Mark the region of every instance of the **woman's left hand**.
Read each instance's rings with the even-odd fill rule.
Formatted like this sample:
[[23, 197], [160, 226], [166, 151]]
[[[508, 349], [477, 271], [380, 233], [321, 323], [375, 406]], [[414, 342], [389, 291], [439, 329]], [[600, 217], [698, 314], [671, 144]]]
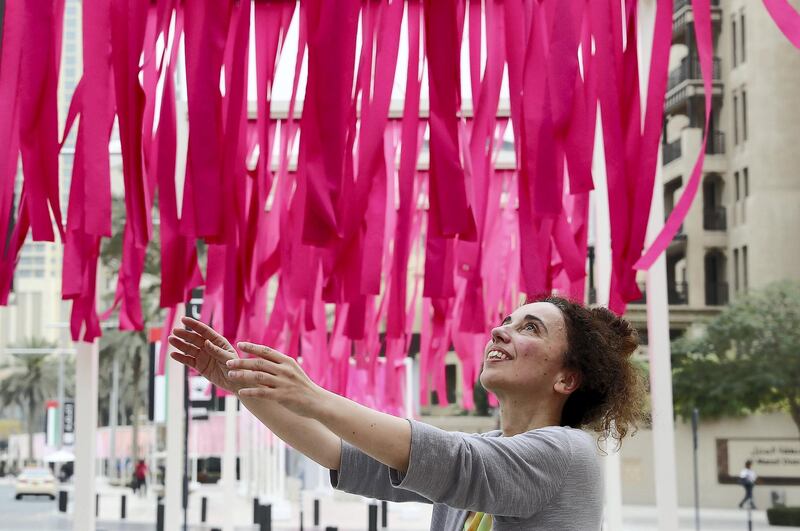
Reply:
[[294, 359], [266, 346], [243, 342], [236, 344], [240, 351], [258, 356], [250, 359], [232, 359], [227, 362], [228, 378], [240, 386], [239, 396], [244, 397], [265, 398], [276, 402], [291, 411], [299, 415], [313, 418], [319, 414], [326, 392], [309, 378]]

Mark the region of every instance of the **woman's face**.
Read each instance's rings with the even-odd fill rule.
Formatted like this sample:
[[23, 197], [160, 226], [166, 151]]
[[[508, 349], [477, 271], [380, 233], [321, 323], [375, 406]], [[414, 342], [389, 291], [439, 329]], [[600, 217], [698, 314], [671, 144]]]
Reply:
[[484, 350], [483, 369], [480, 379], [485, 388], [499, 395], [511, 392], [521, 392], [538, 396], [543, 396], [551, 392], [565, 392], [558, 387], [563, 386], [565, 377], [569, 378], [570, 372], [563, 369], [563, 358], [567, 345], [566, 325], [561, 311], [553, 304], [546, 302], [537, 302], [520, 306], [498, 326], [492, 330], [492, 336]]

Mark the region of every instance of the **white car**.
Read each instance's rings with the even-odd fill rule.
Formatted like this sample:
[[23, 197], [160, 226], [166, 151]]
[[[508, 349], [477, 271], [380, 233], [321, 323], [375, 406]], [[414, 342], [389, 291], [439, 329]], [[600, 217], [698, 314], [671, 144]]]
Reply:
[[56, 478], [48, 468], [26, 468], [16, 477], [16, 493], [15, 498], [18, 500], [27, 495], [41, 495], [48, 496], [52, 499], [55, 499], [57, 492], [57, 485]]

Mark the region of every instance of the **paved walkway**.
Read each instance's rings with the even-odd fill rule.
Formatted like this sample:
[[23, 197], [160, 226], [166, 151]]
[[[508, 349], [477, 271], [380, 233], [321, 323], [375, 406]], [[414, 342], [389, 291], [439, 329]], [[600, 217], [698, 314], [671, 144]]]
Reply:
[[[326, 525], [337, 527], [339, 531], [363, 531], [367, 529], [368, 501], [346, 494], [330, 491], [321, 495], [304, 491], [302, 505], [305, 530], [325, 529]], [[146, 497], [133, 495], [129, 489], [102, 485], [100, 491], [100, 507], [97, 529], [108, 531], [151, 531], [155, 528], [156, 500], [152, 492]], [[233, 504], [223, 504], [220, 488], [214, 485], [201, 487], [191, 494], [188, 511], [189, 529], [193, 531], [208, 531], [214, 528], [222, 528], [223, 523], [233, 524], [236, 531], [249, 531], [257, 529], [252, 524], [252, 500], [238, 495]], [[0, 481], [0, 530], [36, 529], [43, 531], [72, 530], [71, 515], [57, 512], [57, 503], [42, 499], [17, 501], [13, 499], [13, 484], [7, 480]], [[388, 531], [424, 531], [428, 529], [431, 507], [423, 504], [389, 504], [388, 517]], [[701, 509], [701, 530], [706, 531], [744, 531], [748, 529], [746, 511], [733, 509]], [[624, 531], [657, 531], [656, 512], [653, 506], [626, 506], [623, 510]], [[299, 529], [301, 504], [297, 503], [284, 503], [273, 506], [273, 531], [295, 531]], [[800, 531], [800, 528], [771, 527], [767, 524], [765, 511], [753, 511], [753, 530], [760, 531]], [[680, 509], [680, 531], [694, 531], [694, 509]], [[312, 526], [313, 498], [320, 495], [321, 507], [321, 528]], [[207, 524], [200, 524], [201, 498], [207, 496]], [[120, 520], [121, 497], [126, 494], [127, 516], [125, 521]]]

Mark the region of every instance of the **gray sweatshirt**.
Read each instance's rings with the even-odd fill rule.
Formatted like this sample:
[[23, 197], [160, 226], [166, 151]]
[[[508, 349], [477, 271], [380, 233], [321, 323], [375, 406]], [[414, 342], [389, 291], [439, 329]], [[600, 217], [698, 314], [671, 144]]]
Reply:
[[340, 470], [331, 470], [331, 481], [334, 488], [367, 497], [396, 502], [412, 501], [434, 503], [430, 531], [462, 531], [469, 511], [492, 514], [495, 531], [517, 530], [587, 531], [600, 529], [602, 518], [602, 485], [601, 466], [594, 438], [584, 431], [567, 427], [550, 427], [533, 430], [510, 437], [502, 437], [500, 430], [478, 435], [445, 431], [411, 419], [411, 449], [409, 467], [405, 474], [390, 468], [343, 441]]

